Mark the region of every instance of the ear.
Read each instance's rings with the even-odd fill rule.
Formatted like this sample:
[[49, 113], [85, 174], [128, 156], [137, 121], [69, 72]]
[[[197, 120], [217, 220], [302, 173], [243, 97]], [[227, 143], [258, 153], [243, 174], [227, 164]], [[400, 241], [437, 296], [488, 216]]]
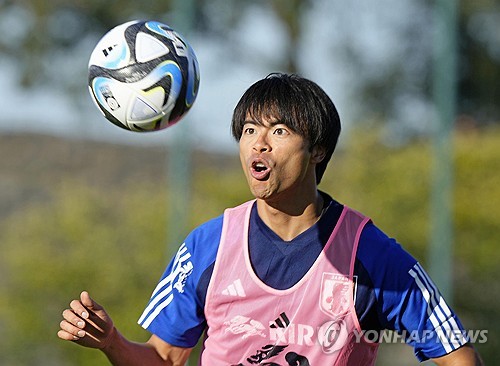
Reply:
[[311, 162], [317, 164], [321, 162], [325, 157], [326, 153], [326, 149], [323, 147], [316, 145], [317, 146], [313, 146], [311, 154]]

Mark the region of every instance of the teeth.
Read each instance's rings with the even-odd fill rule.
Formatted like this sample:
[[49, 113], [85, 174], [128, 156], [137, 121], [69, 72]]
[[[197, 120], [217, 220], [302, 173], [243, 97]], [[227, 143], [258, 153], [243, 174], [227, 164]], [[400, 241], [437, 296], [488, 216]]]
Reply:
[[260, 162], [255, 162], [253, 165], [253, 169], [254, 169], [259, 172], [263, 171], [267, 169], [267, 167], [264, 163]]

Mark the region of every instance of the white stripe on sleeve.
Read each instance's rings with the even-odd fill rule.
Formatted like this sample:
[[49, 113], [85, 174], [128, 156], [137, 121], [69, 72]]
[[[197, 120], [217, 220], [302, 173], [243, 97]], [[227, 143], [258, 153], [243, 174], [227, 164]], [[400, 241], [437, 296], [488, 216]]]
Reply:
[[451, 311], [435, 285], [418, 262], [409, 272], [414, 279], [424, 298], [427, 303], [427, 313], [440, 342], [447, 353], [449, 353], [465, 344], [467, 340], [463, 333], [463, 331], [456, 322]]
[[152, 322], [161, 311], [171, 303], [174, 297], [172, 290], [174, 281], [182, 270], [182, 265], [191, 258], [191, 254], [187, 250], [184, 242], [180, 247], [173, 259], [173, 261], [171, 273], [161, 280], [156, 287], [153, 292], [149, 302], [138, 321], [138, 322], [143, 328], [147, 329]]

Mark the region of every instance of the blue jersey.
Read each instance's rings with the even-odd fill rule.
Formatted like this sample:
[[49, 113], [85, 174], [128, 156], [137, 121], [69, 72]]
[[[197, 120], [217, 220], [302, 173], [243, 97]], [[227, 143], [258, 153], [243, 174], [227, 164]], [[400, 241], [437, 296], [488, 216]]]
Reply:
[[[360, 239], [354, 268], [355, 284], [355, 309], [362, 329], [380, 336], [379, 330], [387, 329], [396, 331], [413, 347], [416, 357], [421, 361], [447, 354], [467, 343], [464, 329], [457, 317], [448, 306], [420, 264], [395, 241], [386, 235], [371, 222], [364, 227]], [[181, 347], [193, 347], [201, 337], [206, 327], [204, 312], [205, 298], [213, 269], [221, 236], [223, 216], [219, 216], [191, 232], [166, 269], [139, 321], [140, 325], [170, 344]], [[256, 275], [269, 286], [280, 290], [290, 288], [302, 278], [321, 252], [336, 224], [343, 206], [325, 195], [328, 206], [320, 221], [291, 241], [284, 241], [261, 221], [254, 204], [250, 218], [249, 241], [249, 250], [251, 262]], [[239, 290], [236, 286], [233, 290], [237, 296]]]

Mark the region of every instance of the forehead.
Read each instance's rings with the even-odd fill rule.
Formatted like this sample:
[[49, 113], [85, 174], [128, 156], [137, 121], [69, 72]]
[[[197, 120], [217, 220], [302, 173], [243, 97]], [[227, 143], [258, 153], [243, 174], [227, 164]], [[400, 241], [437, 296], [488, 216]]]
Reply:
[[247, 114], [244, 121], [245, 124], [249, 123], [258, 125], [271, 126], [279, 124], [284, 124], [284, 121], [276, 117], [268, 116], [259, 116], [257, 117], [253, 115], [249, 114]]
[[247, 119], [251, 119], [255, 121], [263, 120], [264, 119], [269, 120], [278, 119], [282, 119], [283, 113], [284, 113], [283, 108], [280, 107], [281, 105], [275, 102], [266, 100], [264, 101], [255, 101], [249, 105], [242, 111], [246, 118]]
[[255, 103], [250, 105], [245, 109], [241, 110], [239, 124], [240, 132], [244, 124], [249, 123], [256, 125], [266, 125], [268, 126], [283, 125], [293, 132], [302, 135], [307, 136], [307, 130], [305, 125], [300, 122], [302, 116], [297, 115], [297, 110], [290, 108], [282, 103], [270, 102], [264, 103]]
[[256, 113], [250, 110], [246, 112], [244, 123], [249, 123], [259, 125], [268, 126], [272, 126], [276, 125], [281, 124], [288, 126], [286, 119], [281, 117], [276, 111], [269, 111], [263, 112], [261, 111]]

